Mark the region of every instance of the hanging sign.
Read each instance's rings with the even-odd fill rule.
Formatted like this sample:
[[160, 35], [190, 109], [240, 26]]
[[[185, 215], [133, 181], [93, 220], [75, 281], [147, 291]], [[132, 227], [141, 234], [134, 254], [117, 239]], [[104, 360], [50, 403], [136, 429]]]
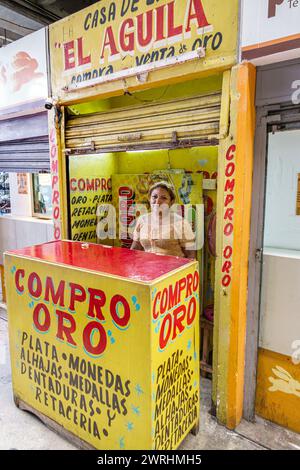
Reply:
[[31, 103], [46, 99], [48, 94], [47, 66], [46, 55], [45, 29], [42, 29], [0, 49], [0, 111], [8, 112], [13, 108], [27, 105]]
[[300, 41], [299, 25], [300, 19], [300, 4], [299, 0], [243, 0], [243, 7], [242, 30], [242, 59], [246, 60], [250, 60], [259, 65], [288, 60], [299, 57]]
[[[122, 78], [121, 71], [127, 76], [132, 72], [144, 71], [147, 65], [149, 70], [161, 68], [169, 64], [181, 63], [195, 58], [203, 69], [208, 69], [235, 63], [236, 59], [238, 0], [231, 0], [224, 9], [224, 3], [220, 0], [162, 0], [158, 2], [153, 0], [128, 0], [116, 1], [104, 0], [50, 26], [50, 46], [52, 69], [53, 92], [59, 97], [79, 87], [99, 84], [111, 77]], [[203, 47], [205, 58], [200, 59], [196, 53]]]

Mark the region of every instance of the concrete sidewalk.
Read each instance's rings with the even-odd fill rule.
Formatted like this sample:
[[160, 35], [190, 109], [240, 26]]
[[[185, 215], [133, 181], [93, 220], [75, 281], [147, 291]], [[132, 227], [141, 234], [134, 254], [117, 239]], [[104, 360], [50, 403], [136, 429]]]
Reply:
[[[258, 418], [255, 424], [243, 422], [234, 433], [219, 425], [209, 413], [211, 390], [211, 381], [202, 378], [201, 387], [201, 419], [200, 432], [196, 437], [189, 435], [180, 447], [181, 450], [252, 450], [279, 449], [300, 450], [300, 435], [291, 432]], [[16, 449], [21, 450], [73, 450], [77, 448], [50, 430], [34, 416], [17, 408], [14, 403], [12, 393], [11, 374], [8, 343], [8, 328], [5, 311], [0, 308], [0, 450]]]

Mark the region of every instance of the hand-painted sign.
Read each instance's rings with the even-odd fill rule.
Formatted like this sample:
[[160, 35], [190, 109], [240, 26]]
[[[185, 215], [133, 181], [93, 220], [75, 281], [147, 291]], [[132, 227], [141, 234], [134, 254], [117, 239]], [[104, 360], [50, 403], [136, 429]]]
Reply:
[[[21, 401], [31, 407], [38, 415], [47, 416], [63, 428], [95, 448], [116, 450], [141, 449], [176, 449], [199, 419], [199, 275], [196, 263], [173, 257], [163, 257], [91, 244], [90, 248], [75, 242], [55, 242], [41, 246], [42, 251], [52, 254], [43, 258], [25, 257], [22, 251], [5, 255], [8, 296], [10, 342], [13, 368], [13, 388], [16, 402]], [[78, 260], [82, 256], [86, 265], [84, 269], [79, 269]], [[142, 270], [147, 274], [148, 282], [143, 282]]]
[[[104, 155], [92, 155], [83, 157], [73, 156], [69, 156], [69, 183], [70, 205], [71, 239], [75, 241], [85, 241], [97, 243], [97, 226], [98, 220], [97, 215], [99, 215], [98, 207], [103, 206], [112, 202], [112, 186], [111, 175], [113, 171], [112, 154], [106, 154]], [[101, 171], [99, 171], [99, 162], [101, 161]]]
[[181, 57], [188, 61], [199, 48], [205, 48], [205, 59], [202, 64], [203, 69], [215, 67], [218, 62], [234, 64], [236, 56], [238, 4], [237, 0], [231, 0], [225, 9], [222, 0], [162, 0], [158, 2], [151, 0], [124, 0], [119, 2], [104, 0], [50, 26], [50, 42], [51, 60], [53, 73], [52, 77], [54, 93], [60, 97], [66, 92], [83, 85], [87, 86], [96, 84], [114, 77], [121, 78], [120, 72], [129, 75], [130, 71], [140, 72], [152, 64], [162, 67], [169, 63], [174, 65]]
[[243, 7], [242, 36], [242, 59], [251, 60], [260, 65], [299, 57], [300, 41], [299, 25], [300, 19], [300, 2], [297, 0], [243, 0]]
[[0, 49], [0, 109], [6, 109], [38, 101], [47, 97], [48, 93], [48, 88], [46, 56], [45, 29], [42, 29]]

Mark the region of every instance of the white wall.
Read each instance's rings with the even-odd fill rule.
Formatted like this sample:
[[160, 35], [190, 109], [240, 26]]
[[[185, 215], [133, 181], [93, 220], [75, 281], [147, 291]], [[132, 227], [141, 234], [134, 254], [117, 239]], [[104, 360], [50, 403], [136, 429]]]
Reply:
[[269, 135], [267, 178], [266, 207], [264, 247], [268, 247], [295, 250], [300, 250], [300, 216], [296, 216], [296, 206], [298, 179], [298, 174], [300, 174], [300, 130], [279, 132]]
[[294, 341], [300, 341], [300, 216], [296, 216], [298, 176], [300, 172], [300, 130], [279, 132], [269, 135], [268, 152], [265, 228], [263, 259], [262, 290], [260, 318], [260, 347], [291, 357], [294, 351], [292, 347]]
[[19, 194], [18, 191], [17, 177], [17, 173], [9, 173], [9, 182], [11, 205], [11, 215], [16, 216], [31, 216], [32, 214], [31, 192], [30, 181], [30, 176], [31, 175], [27, 174], [27, 182], [28, 194]]
[[52, 241], [54, 238], [53, 232], [54, 232], [52, 220], [44, 220], [27, 217], [29, 218], [14, 217], [9, 215], [0, 217], [0, 264], [3, 264], [3, 252], [9, 250], [21, 249], [27, 246], [44, 243], [48, 241]]
[[[241, 30], [241, 39], [242, 59], [248, 59], [245, 51], [256, 51], [256, 57], [249, 60], [257, 65], [265, 65], [282, 61], [296, 59], [300, 57], [300, 49], [294, 44], [289, 43], [289, 39], [295, 39], [299, 37], [300, 11], [300, 4], [299, 0], [283, 0], [282, 4], [277, 4], [275, 12], [275, 16], [269, 16], [269, 2], [271, 5], [271, 0], [243, 0], [242, 7]], [[276, 53], [269, 51], [269, 56], [266, 48], [260, 52], [258, 47], [267, 46], [275, 46], [279, 44], [285, 44], [282, 50]]]
[[261, 306], [260, 331], [260, 347], [285, 355], [290, 356], [294, 353], [292, 346], [294, 341], [300, 341], [300, 254], [283, 250], [266, 249], [263, 258], [263, 284]]
[[283, 38], [296, 34], [299, 34], [300, 10], [300, 2], [297, 7], [291, 7], [288, 0], [285, 0], [281, 5], [277, 4], [275, 16], [269, 17], [268, 13], [269, 9], [269, 0], [243, 0], [242, 21], [242, 46], [249, 46]]
[[0, 216], [0, 264], [3, 264], [3, 252], [9, 250], [14, 250], [23, 248], [27, 246], [44, 243], [54, 240], [53, 220], [49, 220], [32, 217], [32, 194], [31, 175], [27, 173], [28, 190], [28, 194], [19, 194], [18, 190], [17, 173], [10, 173], [9, 177], [11, 204], [11, 215]]

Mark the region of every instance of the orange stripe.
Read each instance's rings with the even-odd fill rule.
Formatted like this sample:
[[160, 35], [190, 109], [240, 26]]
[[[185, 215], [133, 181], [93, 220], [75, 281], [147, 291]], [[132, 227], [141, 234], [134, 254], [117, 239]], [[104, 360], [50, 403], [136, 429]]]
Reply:
[[242, 47], [242, 51], [244, 52], [262, 48], [270, 46], [287, 42], [294, 40], [300, 39], [300, 34], [296, 34], [294, 35], [288, 36], [286, 37], [273, 40], [255, 44], [248, 46]]
[[256, 75], [255, 67], [250, 64], [244, 64], [238, 69], [237, 90], [240, 97], [237, 112], [237, 129], [236, 140], [237, 144], [236, 159], [236, 177], [235, 210], [233, 252], [233, 266], [231, 304], [231, 319], [228, 368], [227, 409], [227, 426], [233, 430], [239, 423], [242, 417], [243, 405], [245, 353], [247, 290], [250, 224], [253, 158], [255, 124], [254, 103]]

